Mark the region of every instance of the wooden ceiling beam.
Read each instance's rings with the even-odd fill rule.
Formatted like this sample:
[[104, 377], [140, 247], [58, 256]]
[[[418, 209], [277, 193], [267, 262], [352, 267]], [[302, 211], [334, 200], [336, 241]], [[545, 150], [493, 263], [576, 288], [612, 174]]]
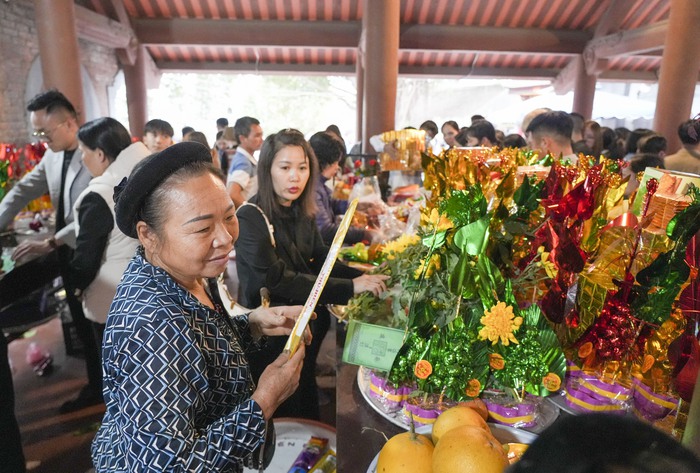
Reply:
[[552, 81], [552, 85], [556, 94], [564, 94], [574, 89], [576, 78], [578, 75], [581, 63], [579, 58], [572, 58], [566, 66], [562, 69], [559, 72]]
[[629, 81], [638, 82], [645, 82], [654, 83], [658, 82], [658, 71], [634, 71], [612, 70], [602, 71], [598, 78], [602, 80], [631, 82]]
[[293, 74], [326, 75], [330, 74], [337, 75], [356, 75], [356, 65], [324, 64], [315, 65], [294, 63], [258, 63], [212, 62], [188, 62], [166, 61], [156, 61], [155, 65], [160, 71], [175, 72], [201, 72], [224, 73], [228, 72], [237, 73]]
[[667, 20], [631, 30], [627, 30], [593, 39], [585, 47], [593, 49], [598, 57], [607, 58], [624, 55], [627, 56], [644, 54], [661, 50], [664, 46], [665, 41], [668, 28], [668, 21]]
[[197, 45], [228, 46], [233, 45], [254, 47], [258, 46], [335, 47], [358, 47], [361, 26], [360, 22], [353, 22], [254, 20], [166, 19], [134, 19], [133, 24], [136, 35], [143, 45]]
[[130, 18], [122, 0], [109, 0], [110, 4], [114, 11], [120, 24], [129, 29], [129, 31], [133, 38], [128, 47], [123, 49], [118, 49], [116, 52], [119, 60], [121, 64], [127, 65], [131, 66], [135, 64], [137, 57], [137, 50], [139, 46], [138, 40], [136, 38], [132, 28]]
[[598, 23], [596, 24], [594, 32], [594, 37], [602, 37], [619, 31], [619, 27], [630, 11], [630, 3], [626, 0], [606, 0], [608, 4]]
[[614, 57], [640, 55], [659, 51], [663, 48], [668, 30], [668, 21], [666, 20], [638, 28], [623, 31], [593, 39], [585, 47], [583, 54], [588, 74], [597, 74], [604, 70], [605, 60]]
[[[189, 45], [236, 46], [345, 47], [358, 47], [361, 34], [361, 22], [302, 21], [220, 20], [166, 19], [134, 19], [133, 24], [135, 33], [141, 43], [148, 45]], [[552, 30], [528, 28], [471, 27], [444, 25], [405, 25], [401, 27], [399, 48], [403, 50], [411, 49], [449, 51], [491, 51], [525, 53], [580, 54], [591, 37], [589, 33], [578, 31]]]
[[514, 53], [548, 53], [573, 55], [580, 54], [591, 37], [589, 33], [583, 31], [565, 30], [553, 30], [533, 28], [481, 27], [468, 27], [462, 26], [421, 24], [423, 25], [402, 25], [400, 36], [400, 49], [410, 49], [452, 51], [476, 51]]
[[127, 11], [124, 5], [123, 0], [109, 0], [120, 23], [131, 28], [131, 21]]
[[[75, 5], [76, 17], [76, 24], [78, 35], [81, 38], [103, 46], [115, 49], [118, 58], [121, 64], [133, 65], [136, 58], [136, 49], [138, 42], [134, 33], [129, 24], [122, 21], [116, 21], [79, 5]], [[126, 12], [120, 0], [113, 0], [114, 7], [119, 13], [119, 3], [125, 16]], [[120, 18], [123, 16], [118, 14]], [[126, 18], [128, 21], [128, 14]]]
[[76, 24], [78, 37], [100, 45], [116, 49], [121, 48], [127, 48], [135, 38], [129, 28], [105, 16], [99, 14], [87, 8], [75, 5]]
[[508, 67], [504, 68], [492, 67], [475, 67], [477, 68], [465, 67], [431, 66], [399, 66], [399, 73], [401, 76], [418, 77], [433, 77], [486, 78], [517, 78], [540, 79], [552, 79], [558, 73], [558, 69], [540, 68], [522, 68]]

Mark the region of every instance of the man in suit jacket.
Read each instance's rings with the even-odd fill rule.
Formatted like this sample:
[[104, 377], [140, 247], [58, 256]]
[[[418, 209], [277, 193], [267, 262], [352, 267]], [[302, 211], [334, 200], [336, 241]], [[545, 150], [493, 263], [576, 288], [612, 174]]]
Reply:
[[[23, 242], [14, 251], [12, 258], [22, 263], [0, 280], [0, 307], [6, 306], [26, 294], [68, 271], [76, 238], [74, 226], [73, 203], [90, 182], [91, 176], [83, 164], [77, 136], [79, 126], [75, 109], [68, 99], [55, 89], [35, 96], [27, 106], [34, 131], [33, 135], [46, 142], [49, 148], [38, 165], [13, 186], [11, 190], [0, 203], [0, 228], [4, 228], [11, 224], [18, 212], [30, 202], [48, 192], [56, 214], [55, 234], [44, 240]], [[78, 399], [69, 401], [60, 407], [63, 413], [101, 402], [102, 380], [98, 348], [89, 324], [82, 311], [82, 307], [72, 288], [66, 286], [66, 297], [77, 333], [84, 348], [89, 383], [80, 393]]]

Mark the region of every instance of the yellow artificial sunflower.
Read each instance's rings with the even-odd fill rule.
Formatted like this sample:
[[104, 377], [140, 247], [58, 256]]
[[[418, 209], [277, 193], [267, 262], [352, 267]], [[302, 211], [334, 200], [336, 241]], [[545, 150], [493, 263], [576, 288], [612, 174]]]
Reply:
[[506, 306], [505, 302], [499, 302], [489, 310], [485, 311], [484, 316], [479, 320], [483, 327], [479, 332], [479, 338], [482, 340], [490, 340], [494, 346], [500, 340], [506, 347], [512, 342], [518, 345], [519, 341], [515, 338], [514, 333], [523, 323], [523, 317], [514, 317], [513, 309], [511, 305]]
[[395, 240], [391, 241], [384, 244], [382, 251], [386, 256], [386, 258], [390, 260], [394, 259], [397, 255], [403, 252], [408, 247], [416, 244], [420, 241], [420, 237], [417, 235], [412, 235], [404, 234]]
[[[428, 261], [427, 265], [428, 264], [426, 272], [425, 277], [428, 278], [432, 275], [435, 270], [439, 270], [441, 268], [440, 257], [438, 254], [434, 254]], [[421, 263], [414, 273], [414, 279], [419, 279], [424, 269], [426, 264], [426, 260], [422, 258]]]
[[424, 212], [421, 216], [421, 224], [428, 228], [431, 232], [434, 231], [439, 231], [437, 232], [445, 231], [454, 227], [453, 223], [445, 214], [441, 214], [436, 208], [433, 208], [427, 216]]
[[537, 265], [543, 267], [548, 277], [554, 279], [557, 274], [557, 269], [555, 263], [549, 260], [550, 252], [546, 252], [544, 246], [540, 246], [537, 251], [540, 258], [540, 262], [537, 262]]

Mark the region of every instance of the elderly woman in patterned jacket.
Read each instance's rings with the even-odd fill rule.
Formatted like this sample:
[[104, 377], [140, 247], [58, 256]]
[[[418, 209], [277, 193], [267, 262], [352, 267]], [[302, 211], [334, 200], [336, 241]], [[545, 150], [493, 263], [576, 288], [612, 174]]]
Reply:
[[126, 269], [108, 315], [103, 346], [104, 393], [106, 412], [91, 449], [97, 472], [215, 471], [220, 472], [241, 472], [244, 466], [259, 467], [267, 440], [268, 422], [277, 407], [297, 388], [305, 350], [301, 349], [291, 357], [282, 354], [266, 369], [255, 387], [250, 375], [246, 351], [258, 347], [262, 336], [289, 334], [301, 307], [280, 307], [254, 310], [248, 315], [230, 318], [219, 294], [215, 278], [224, 271], [238, 231], [237, 217], [220, 171], [212, 166], [209, 149], [198, 143], [184, 141], [145, 159], [134, 170], [125, 184], [116, 187], [116, 223], [123, 233], [138, 239], [141, 245]]

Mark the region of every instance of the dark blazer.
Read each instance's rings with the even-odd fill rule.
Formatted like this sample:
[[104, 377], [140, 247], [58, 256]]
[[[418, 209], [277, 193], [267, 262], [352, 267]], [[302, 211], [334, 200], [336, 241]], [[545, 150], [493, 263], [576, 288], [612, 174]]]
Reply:
[[[260, 288], [267, 287], [270, 292], [272, 305], [283, 305], [304, 304], [311, 290], [329, 249], [323, 242], [314, 219], [298, 215], [296, 206], [284, 209], [284, 216], [277, 218], [267, 215], [273, 230], [275, 246], [273, 246], [267, 224], [260, 210], [252, 205], [244, 205], [237, 210], [240, 229], [240, 234], [235, 244], [236, 254], [236, 263], [240, 288], [240, 303], [246, 307], [253, 308], [260, 305]], [[361, 271], [349, 267], [337, 261], [319, 300], [319, 304], [345, 304], [353, 296], [353, 287], [352, 278], [362, 275]], [[257, 200], [254, 196], [250, 202], [257, 205]]]

